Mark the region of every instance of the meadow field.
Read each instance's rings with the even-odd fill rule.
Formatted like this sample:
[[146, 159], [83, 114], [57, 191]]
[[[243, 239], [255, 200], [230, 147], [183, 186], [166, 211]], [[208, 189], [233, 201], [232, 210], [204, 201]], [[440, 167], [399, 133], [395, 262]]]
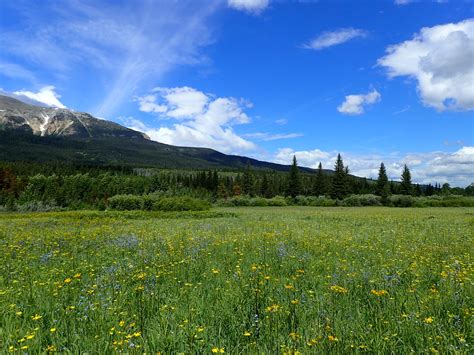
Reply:
[[435, 208], [413, 209], [378, 208], [321, 208], [305, 207], [247, 208], [223, 208], [199, 213], [107, 212], [67, 212], [16, 214], [0, 213], [0, 353], [78, 352], [101, 353], [121, 352], [136, 353], [297, 353], [388, 352], [403, 353], [472, 353], [473, 305], [473, 260], [474, 208]]

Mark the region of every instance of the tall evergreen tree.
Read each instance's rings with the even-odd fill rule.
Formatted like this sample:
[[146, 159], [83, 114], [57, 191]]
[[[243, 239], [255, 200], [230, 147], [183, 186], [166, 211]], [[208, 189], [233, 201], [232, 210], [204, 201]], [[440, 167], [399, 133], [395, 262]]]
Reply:
[[254, 181], [250, 163], [248, 160], [246, 168], [243, 175], [243, 184], [242, 182], [243, 193], [247, 195], [253, 195], [253, 191]]
[[406, 164], [405, 163], [404, 168], [401, 177], [401, 193], [405, 195], [409, 195], [412, 194], [411, 174]]
[[315, 180], [313, 188], [313, 195], [317, 196], [321, 196], [326, 194], [327, 190], [326, 182], [326, 178], [324, 174], [321, 162], [320, 162], [318, 166], [317, 174]]
[[332, 179], [331, 194], [332, 199], [343, 199], [347, 195], [346, 188], [346, 173], [342, 158], [340, 154], [338, 154], [335, 166], [335, 172]]
[[388, 197], [390, 193], [390, 186], [387, 175], [386, 170], [383, 161], [380, 166], [379, 171], [378, 177], [376, 185], [376, 191], [377, 195], [381, 196], [382, 200], [382, 203], [385, 204], [388, 202]]
[[288, 195], [294, 198], [301, 193], [301, 182], [296, 158], [294, 155], [293, 160], [293, 162], [289, 172], [288, 180], [288, 184], [287, 195]]

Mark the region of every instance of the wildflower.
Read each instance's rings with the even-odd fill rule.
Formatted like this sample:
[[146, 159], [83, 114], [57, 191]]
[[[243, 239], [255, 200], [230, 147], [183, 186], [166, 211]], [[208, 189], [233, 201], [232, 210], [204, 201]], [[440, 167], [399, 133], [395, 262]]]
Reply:
[[20, 316], [24, 313], [21, 311], [17, 311], [16, 314], [18, 316]]
[[296, 332], [292, 332], [289, 334], [289, 338], [290, 337], [294, 340], [296, 340], [300, 337], [299, 334], [295, 333]]
[[296, 300], [292, 300], [291, 303], [291, 304], [295, 305], [299, 304], [299, 300], [295, 299]]
[[307, 343], [308, 346], [311, 347], [317, 344], [317, 339], [310, 339]]
[[219, 348], [215, 347], [211, 349], [212, 353], [222, 353], [226, 352], [224, 350], [224, 348]]
[[378, 290], [372, 289], [371, 291], [371, 295], [372, 294], [376, 296], [380, 297], [388, 295], [388, 292], [385, 290]]
[[27, 341], [28, 340], [33, 339], [35, 335], [34, 334], [30, 334], [26, 336]]
[[81, 273], [76, 273], [74, 276], [74, 278], [81, 278]]
[[64, 281], [64, 283], [68, 284], [72, 282], [72, 279], [70, 278], [66, 278]]
[[251, 332], [246, 331], [245, 333], [244, 331], [244, 336], [249, 337], [247, 336], [251, 336]]
[[290, 284], [288, 284], [284, 286], [286, 289], [294, 289], [294, 286]]
[[132, 336], [136, 337], [140, 337], [141, 336], [141, 332], [136, 332], [132, 334], [134, 335]]
[[281, 306], [277, 304], [273, 304], [273, 305], [266, 307], [266, 311], [270, 313], [271, 312], [276, 312], [281, 309]]
[[335, 292], [336, 293], [344, 294], [348, 292], [349, 291], [345, 288], [337, 285], [334, 285], [330, 287], [331, 291]]
[[27, 347], [29, 346], [25, 345], [21, 347], [21, 350], [25, 350], [29, 348]]
[[56, 328], [51, 328], [50, 331], [52, 333], [56, 332]]
[[35, 321], [40, 319], [43, 317], [41, 315], [36, 314], [30, 318]]
[[219, 272], [219, 270], [217, 269], [212, 268], [212, 273], [214, 274], [218, 274]]
[[330, 335], [329, 334], [328, 339], [329, 341], [334, 342], [338, 342], [339, 340], [337, 337]]
[[45, 349], [49, 352], [56, 352], [57, 350], [55, 346], [53, 345], [48, 345], [47, 349]]
[[430, 316], [431, 317], [428, 317], [424, 319], [424, 323], [429, 324], [433, 323], [434, 319], [434, 318]]
[[119, 323], [119, 326], [123, 327], [125, 325], [125, 321], [121, 320]]

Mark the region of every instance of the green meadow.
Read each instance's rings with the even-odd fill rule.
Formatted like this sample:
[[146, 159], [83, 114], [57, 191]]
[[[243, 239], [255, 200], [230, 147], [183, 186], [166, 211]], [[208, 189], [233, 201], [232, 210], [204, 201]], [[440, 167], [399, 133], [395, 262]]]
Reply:
[[0, 353], [80, 352], [99, 353], [123, 352], [130, 353], [263, 353], [274, 354], [363, 352], [402, 353], [472, 353], [473, 305], [473, 262], [474, 208], [430, 208], [418, 209], [374, 208], [325, 208], [302, 207], [256, 208], [216, 208], [210, 211], [189, 213], [119, 212], [64, 212], [17, 214], [0, 214]]

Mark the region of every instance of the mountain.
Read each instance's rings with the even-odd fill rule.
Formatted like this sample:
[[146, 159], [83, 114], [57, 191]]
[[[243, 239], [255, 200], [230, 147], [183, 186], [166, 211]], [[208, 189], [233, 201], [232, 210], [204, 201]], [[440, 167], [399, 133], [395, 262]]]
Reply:
[[[42, 107], [28, 104], [11, 97], [0, 95], [0, 161], [64, 162], [75, 164], [111, 165], [145, 167], [178, 168], [228, 168], [232, 169], [245, 167], [248, 161], [254, 168], [287, 171], [289, 166], [260, 161], [242, 156], [227, 155], [211, 149], [172, 146], [150, 140], [144, 133], [129, 129], [113, 122], [96, 118], [89, 114], [65, 109]], [[314, 170], [307, 168], [301, 168], [309, 172]]]

